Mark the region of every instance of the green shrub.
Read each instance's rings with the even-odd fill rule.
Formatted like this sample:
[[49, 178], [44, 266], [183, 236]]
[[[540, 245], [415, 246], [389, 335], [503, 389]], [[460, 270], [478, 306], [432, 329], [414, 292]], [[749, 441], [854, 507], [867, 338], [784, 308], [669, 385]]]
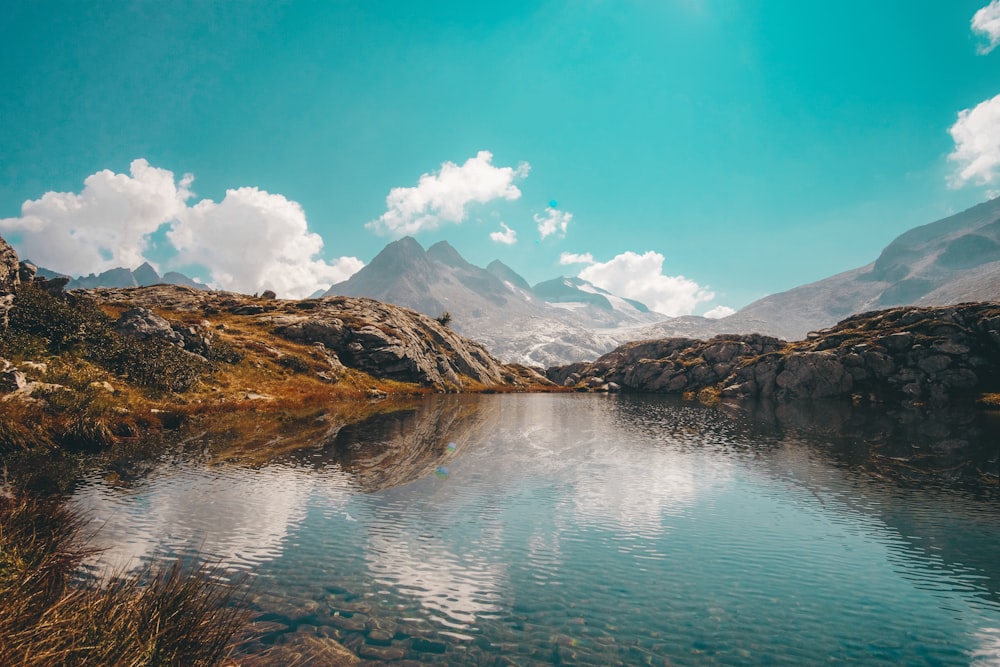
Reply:
[[9, 316], [9, 334], [13, 336], [35, 338], [43, 341], [50, 352], [56, 353], [73, 348], [78, 344], [100, 335], [109, 328], [110, 320], [91, 300], [79, 298], [72, 298], [66, 295], [54, 296], [43, 290], [26, 284], [16, 292]]
[[111, 332], [100, 345], [94, 345], [90, 353], [91, 357], [109, 371], [126, 378], [135, 385], [157, 388], [182, 393], [192, 388], [204, 373], [211, 371], [211, 366], [202, 358], [187, 352], [164, 340], [155, 338], [140, 340]]
[[288, 369], [295, 373], [307, 373], [311, 368], [308, 362], [297, 356], [293, 355], [287, 355], [280, 357], [276, 362], [283, 367]]
[[232, 365], [238, 363], [243, 360], [244, 354], [233, 345], [225, 341], [215, 340], [209, 347], [207, 358], [212, 361], [218, 361]]

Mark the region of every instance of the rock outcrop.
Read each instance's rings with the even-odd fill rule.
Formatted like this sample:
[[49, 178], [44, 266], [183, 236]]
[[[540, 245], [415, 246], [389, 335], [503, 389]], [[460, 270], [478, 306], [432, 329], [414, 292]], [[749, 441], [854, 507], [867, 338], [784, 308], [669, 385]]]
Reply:
[[191, 351], [212, 357], [197, 345], [195, 339], [208, 340], [211, 330], [205, 325], [194, 331], [189, 326], [153, 314], [153, 310], [172, 312], [189, 319], [192, 313], [209, 319], [223, 312], [229, 317], [245, 318], [247, 325], [266, 328], [274, 336], [313, 347], [312, 356], [325, 360], [329, 368], [324, 379], [334, 383], [344, 367], [362, 371], [376, 378], [419, 384], [441, 391], [550, 383], [547, 378], [527, 367], [502, 364], [491, 356], [482, 345], [464, 338], [433, 319], [415, 311], [364, 298], [332, 297], [295, 301], [249, 296], [169, 285], [157, 285], [152, 287], [95, 289], [85, 291], [102, 302], [130, 308], [119, 322], [119, 326], [158, 331], [157, 335]]
[[0, 236], [0, 294], [9, 294], [14, 292], [20, 281], [19, 274], [19, 260], [15, 250]]
[[114, 328], [118, 333], [142, 340], [153, 338], [159, 338], [171, 343], [183, 345], [183, 337], [173, 329], [167, 320], [154, 313], [149, 308], [137, 307], [124, 312], [114, 324]]
[[13, 301], [13, 295], [20, 281], [19, 272], [19, 262], [16, 251], [0, 236], [0, 329], [6, 328], [8, 320], [8, 312]]
[[591, 385], [590, 377], [618, 384], [625, 390], [670, 393], [705, 392], [709, 395], [735, 398], [814, 399], [848, 397], [857, 402], [892, 402], [944, 406], [959, 396], [1000, 391], [1000, 304], [985, 303], [933, 308], [897, 308], [852, 316], [832, 328], [810, 334], [805, 341], [790, 343], [759, 335], [721, 335], [706, 341], [679, 338], [626, 344], [592, 362], [548, 369], [547, 376], [559, 385]]
[[332, 297], [321, 300], [311, 313], [298, 315], [288, 314], [274, 316], [275, 333], [291, 340], [308, 344], [322, 343], [326, 348], [334, 351], [342, 363], [378, 377], [435, 386], [460, 388], [472, 382], [496, 386], [504, 384], [504, 368], [478, 343], [462, 338], [431, 318], [414, 311], [363, 298]]

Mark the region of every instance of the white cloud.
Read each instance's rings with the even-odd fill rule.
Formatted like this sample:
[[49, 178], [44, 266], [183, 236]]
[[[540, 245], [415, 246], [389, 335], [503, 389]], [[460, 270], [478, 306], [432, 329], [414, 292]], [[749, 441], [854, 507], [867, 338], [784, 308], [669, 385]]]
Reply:
[[496, 167], [491, 164], [493, 156], [489, 151], [481, 151], [460, 166], [449, 161], [442, 164], [440, 171], [434, 174], [422, 174], [416, 187], [398, 187], [392, 189], [386, 199], [387, 211], [376, 220], [367, 223], [366, 227], [378, 233], [394, 236], [402, 236], [436, 228], [445, 223], [460, 223], [465, 220], [469, 203], [485, 203], [496, 199], [517, 200], [522, 193], [513, 183], [515, 179], [526, 177], [530, 169], [529, 163], [522, 163], [516, 168]]
[[538, 214], [534, 214], [534, 219], [538, 226], [538, 230], [542, 239], [554, 234], [564, 237], [566, 233], [568, 225], [574, 216], [571, 213], [565, 212], [550, 206], [546, 208], [546, 215], [542, 216]]
[[347, 278], [364, 265], [355, 257], [342, 257], [331, 264], [316, 258], [323, 246], [322, 237], [309, 231], [304, 211], [298, 203], [253, 187], [228, 190], [220, 203], [205, 199], [182, 213], [178, 222], [168, 231], [167, 236], [178, 252], [180, 262], [201, 264], [210, 270], [212, 284], [223, 289], [248, 293], [272, 289], [281, 297], [301, 298]]
[[559, 261], [560, 265], [567, 265], [583, 263], [586, 264], [594, 264], [594, 259], [591, 253], [576, 253], [562, 252]]
[[364, 265], [359, 259], [345, 256], [331, 263], [316, 258], [324, 243], [317, 234], [309, 232], [305, 215], [299, 204], [255, 188], [230, 189], [220, 204], [207, 199], [189, 207], [193, 177], [188, 173], [177, 182], [172, 171], [151, 167], [145, 159], [137, 159], [130, 164], [130, 176], [105, 170], [87, 177], [81, 194], [48, 192], [37, 200], [24, 202], [21, 217], [0, 220], [0, 229], [10, 230], [21, 238], [15, 245], [20, 256], [54, 270], [77, 276], [118, 267], [135, 268], [145, 261], [150, 235], [167, 225], [167, 239], [179, 253], [171, 262], [201, 264], [211, 274], [210, 286], [248, 293], [271, 289], [283, 297], [301, 298], [350, 276]]
[[978, 33], [990, 40], [988, 44], [982, 45], [977, 49], [979, 53], [984, 55], [990, 53], [1000, 42], [1000, 0], [992, 0], [990, 4], [978, 10], [974, 15], [971, 24], [973, 32]]
[[710, 319], [719, 319], [727, 317], [735, 313], [737, 311], [729, 306], [719, 305], [705, 312], [703, 316]]
[[1000, 162], [1000, 94], [983, 102], [973, 108], [960, 111], [957, 120], [949, 131], [955, 143], [955, 150], [948, 156], [949, 160], [957, 164], [957, 170], [949, 179], [950, 187], [957, 188], [969, 184], [985, 185], [994, 183], [997, 179]]
[[490, 235], [490, 239], [495, 242], [507, 245], [514, 245], [517, 241], [517, 232], [504, 223], [500, 222], [503, 231], [492, 232]]
[[655, 311], [670, 316], [690, 315], [698, 303], [710, 301], [715, 297], [713, 292], [682, 276], [668, 276], [663, 274], [664, 255], [649, 250], [641, 255], [629, 250], [604, 263], [595, 262], [578, 273], [580, 277], [616, 295], [637, 300], [645, 304]]
[[187, 174], [176, 184], [173, 172], [150, 166], [146, 160], [138, 159], [131, 162], [129, 175], [103, 170], [86, 178], [81, 194], [48, 192], [39, 199], [23, 202], [20, 217], [0, 219], [0, 228], [17, 233], [21, 239], [18, 245], [18, 254], [48, 268], [76, 275], [102, 271], [119, 266], [134, 268], [143, 262], [149, 236], [163, 224], [173, 219], [185, 209], [185, 202], [191, 195], [189, 188], [193, 178]]

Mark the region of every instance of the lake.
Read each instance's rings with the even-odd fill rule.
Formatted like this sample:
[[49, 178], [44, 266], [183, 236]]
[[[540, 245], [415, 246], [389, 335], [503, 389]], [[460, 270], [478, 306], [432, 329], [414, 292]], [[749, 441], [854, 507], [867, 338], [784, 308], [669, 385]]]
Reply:
[[264, 644], [285, 642], [301, 633], [333, 637], [366, 658], [460, 665], [719, 665], [815, 664], [1000, 665], [1000, 507], [995, 490], [998, 444], [992, 425], [975, 414], [932, 425], [899, 416], [861, 415], [844, 406], [762, 407], [728, 412], [659, 395], [543, 395], [431, 396], [348, 427], [327, 429], [323, 437], [262, 464], [220, 460], [214, 445], [193, 434], [186, 443], [127, 479], [96, 468], [79, 485], [72, 501], [93, 517], [98, 542], [107, 548], [97, 569], [200, 553], [231, 571], [250, 573]]

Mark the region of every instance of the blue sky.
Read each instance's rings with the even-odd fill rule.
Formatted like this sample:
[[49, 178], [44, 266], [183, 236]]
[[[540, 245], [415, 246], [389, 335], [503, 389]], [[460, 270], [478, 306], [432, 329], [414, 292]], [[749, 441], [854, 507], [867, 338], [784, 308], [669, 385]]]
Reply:
[[446, 239], [475, 264], [501, 259], [531, 282], [577, 273], [673, 315], [742, 306], [757, 298], [866, 264], [897, 234], [971, 206], [1000, 192], [1000, 52], [988, 52], [1000, 37], [1000, 1], [842, 2], [682, 0], [538, 2], [58, 2], [6, 0], [0, 15], [0, 231], [24, 255], [53, 269], [82, 273], [150, 259], [162, 270], [182, 269], [222, 287], [253, 292], [272, 286], [283, 296], [300, 296], [354, 271], [400, 233], [411, 233], [425, 246]]

